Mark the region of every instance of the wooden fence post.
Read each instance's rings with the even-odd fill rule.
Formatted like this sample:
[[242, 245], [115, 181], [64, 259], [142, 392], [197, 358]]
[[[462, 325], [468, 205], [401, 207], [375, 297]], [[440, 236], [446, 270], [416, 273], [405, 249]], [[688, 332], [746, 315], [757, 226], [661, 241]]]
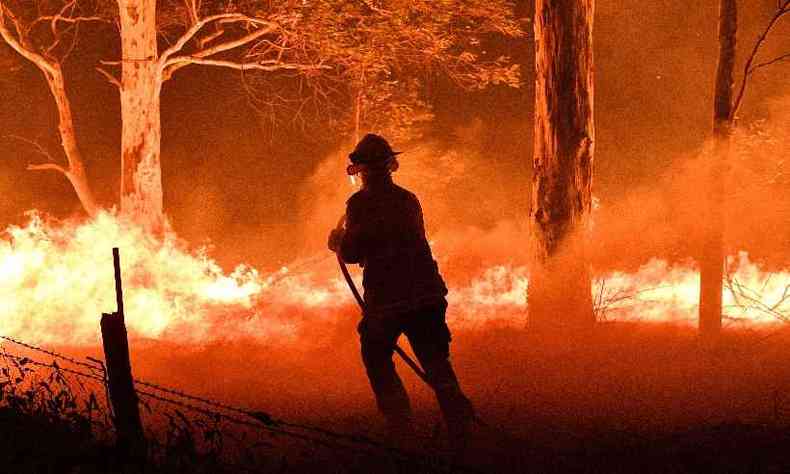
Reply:
[[117, 311], [113, 313], [103, 313], [100, 322], [108, 379], [110, 398], [114, 416], [113, 420], [117, 435], [117, 446], [121, 455], [135, 458], [143, 458], [146, 453], [146, 443], [142, 426], [137, 394], [134, 387], [130, 361], [128, 340], [124, 317], [122, 286], [118, 248], [113, 248], [113, 253], [117, 306]]

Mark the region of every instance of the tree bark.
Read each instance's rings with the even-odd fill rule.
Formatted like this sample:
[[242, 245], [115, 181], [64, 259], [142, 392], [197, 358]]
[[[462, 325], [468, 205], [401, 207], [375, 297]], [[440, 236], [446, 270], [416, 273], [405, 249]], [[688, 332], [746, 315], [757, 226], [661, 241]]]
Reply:
[[[70, 181], [84, 209], [92, 218], [99, 210], [89, 186], [85, 172], [81, 154], [78, 148], [70, 102], [66, 93], [65, 82], [60, 65], [56, 62], [48, 59], [36, 52], [33, 46], [27, 42], [24, 36], [15, 37], [8, 28], [6, 24], [5, 12], [0, 4], [0, 36], [10, 48], [35, 65], [44, 75], [57, 107], [59, 119], [58, 127], [64, 152], [67, 158], [68, 168], [63, 167], [54, 163], [48, 163], [37, 165], [29, 165], [27, 169], [36, 170], [55, 170], [61, 172]], [[17, 24], [17, 32], [21, 30]]]
[[536, 0], [535, 22], [536, 64], [535, 133], [531, 206], [532, 256], [528, 294], [530, 328], [541, 330], [558, 328], [572, 330], [590, 328], [594, 322], [592, 305], [590, 273], [585, 244], [590, 209], [594, 143], [593, 98], [593, 52], [592, 37], [594, 10], [594, 0]]
[[122, 54], [121, 95], [122, 133], [121, 209], [123, 214], [141, 223], [151, 230], [160, 230], [164, 224], [160, 153], [161, 134], [160, 111], [161, 73], [158, 67], [156, 16], [156, 0], [119, 0]]
[[722, 321], [722, 297], [725, 259], [724, 244], [724, 181], [729, 159], [730, 140], [733, 123], [733, 91], [736, 51], [737, 19], [737, 0], [721, 0], [720, 5], [718, 33], [719, 37], [719, 55], [715, 86], [713, 129], [714, 151], [710, 166], [708, 199], [707, 206], [709, 221], [707, 236], [703, 245], [700, 268], [699, 332], [703, 338], [713, 338], [720, 333]]
[[74, 188], [79, 200], [87, 214], [92, 217], [96, 215], [99, 209], [88, 183], [82, 158], [77, 143], [70, 103], [66, 93], [64, 80], [60, 66], [55, 66], [52, 71], [45, 74], [50, 90], [55, 100], [59, 116], [59, 123], [58, 128], [61, 139], [62, 146], [68, 162], [68, 169], [64, 169], [64, 174]]

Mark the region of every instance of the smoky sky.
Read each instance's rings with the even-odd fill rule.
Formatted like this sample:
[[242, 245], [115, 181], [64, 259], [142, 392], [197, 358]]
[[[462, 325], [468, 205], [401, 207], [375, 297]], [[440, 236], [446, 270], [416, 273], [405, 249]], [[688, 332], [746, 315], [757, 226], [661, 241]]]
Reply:
[[[162, 161], [166, 211], [179, 235], [194, 245], [209, 241], [221, 250], [221, 261], [228, 263], [278, 264], [299, 251], [289, 238], [295, 227], [306, 228], [297, 188], [329, 154], [346, 144], [318, 123], [305, 130], [287, 125], [265, 130], [241, 88], [238, 73], [192, 66], [181, 71], [165, 85], [162, 97]], [[717, 53], [718, 1], [652, 0], [601, 0], [597, 2], [594, 36], [596, 145], [594, 192], [601, 201], [615, 200], [628, 188], [652, 182], [675, 158], [703, 144], [711, 129], [713, 83]], [[474, 144], [481, 166], [492, 167], [508, 179], [511, 201], [492, 211], [503, 218], [517, 217], [527, 211], [531, 163], [534, 86], [532, 25], [526, 24], [527, 37], [495, 45], [521, 65], [524, 83], [520, 89], [496, 87], [480, 92], [461, 91], [439, 78], [428, 94], [437, 116], [426, 138], [450, 149], [458, 144], [464, 128], [477, 123], [480, 137]], [[80, 214], [79, 202], [64, 177], [53, 172], [25, 171], [26, 164], [46, 160], [34, 148], [16, 137], [37, 141], [56, 161], [65, 159], [59, 147], [56, 110], [40, 72], [17, 57], [0, 74], [0, 226], [24, 222], [23, 212], [34, 208], [60, 218]], [[68, 91], [74, 110], [77, 135], [95, 194], [104, 205], [113, 205], [118, 195], [120, 131], [118, 92], [93, 69], [99, 59], [117, 58], [115, 40], [109, 32], [85, 32], [65, 67]], [[778, 65], [753, 76], [741, 114], [742, 123], [765, 117], [770, 101], [788, 94], [789, 65]], [[775, 5], [773, 0], [740, 1], [738, 69]], [[786, 22], [772, 36], [765, 48], [766, 57], [790, 48], [786, 40], [790, 27]], [[517, 2], [517, 15], [530, 19], [533, 2]], [[405, 154], [401, 166], [415, 166]]]

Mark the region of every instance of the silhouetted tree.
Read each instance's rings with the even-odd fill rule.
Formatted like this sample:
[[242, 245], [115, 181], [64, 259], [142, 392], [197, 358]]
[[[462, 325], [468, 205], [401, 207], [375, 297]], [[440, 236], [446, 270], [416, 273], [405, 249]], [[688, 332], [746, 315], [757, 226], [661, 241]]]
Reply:
[[713, 128], [713, 160], [709, 177], [708, 210], [709, 224], [700, 260], [699, 332], [704, 338], [714, 338], [720, 333], [722, 322], [722, 296], [725, 268], [724, 228], [725, 190], [726, 171], [729, 166], [731, 141], [738, 111], [743, 100], [749, 78], [756, 70], [789, 58], [790, 52], [763, 62], [755, 63], [759, 50], [778, 21], [790, 12], [790, 0], [780, 0], [771, 18], [755, 43], [746, 61], [737, 93], [734, 97], [738, 13], [736, 0], [720, 0], [718, 32], [719, 54], [715, 84]]
[[593, 47], [592, 40], [594, 0], [537, 0], [535, 14], [536, 68], [535, 129], [531, 209], [530, 213], [533, 251], [528, 292], [530, 327], [541, 329], [554, 327], [583, 328], [594, 323], [589, 266], [585, 246], [588, 217], [591, 210], [591, 190], [594, 142], [593, 103]]

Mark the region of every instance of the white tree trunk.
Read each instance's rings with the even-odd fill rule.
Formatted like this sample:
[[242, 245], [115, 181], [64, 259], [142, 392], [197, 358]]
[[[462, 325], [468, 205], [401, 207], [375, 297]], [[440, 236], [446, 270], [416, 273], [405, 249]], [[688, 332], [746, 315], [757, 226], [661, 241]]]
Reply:
[[59, 117], [59, 123], [58, 127], [64, 152], [68, 162], [68, 169], [63, 170], [64, 174], [72, 185], [84, 209], [91, 217], [95, 216], [99, 209], [88, 183], [82, 159], [77, 143], [70, 104], [66, 93], [64, 80], [60, 68], [56, 67], [52, 73], [45, 74], [52, 94], [57, 106]]
[[122, 136], [121, 209], [123, 214], [141, 223], [151, 230], [160, 230], [164, 224], [160, 153], [161, 134], [160, 109], [161, 76], [157, 62], [156, 0], [118, 0], [120, 16], [122, 56], [121, 98]]
[[[24, 36], [16, 37], [10, 31], [6, 23], [6, 18], [2, 16], [0, 20], [0, 36], [10, 48], [35, 65], [44, 75], [54, 99], [58, 110], [59, 122], [58, 128], [62, 145], [68, 164], [65, 168], [54, 163], [49, 163], [27, 166], [32, 170], [54, 170], [63, 173], [73, 186], [84, 209], [90, 216], [94, 216], [99, 210], [87, 181], [81, 154], [78, 148], [70, 102], [67, 95], [63, 76], [60, 64], [41, 55], [25, 40]], [[0, 15], [6, 15], [6, 11], [0, 11]], [[18, 33], [21, 28], [17, 27]]]

